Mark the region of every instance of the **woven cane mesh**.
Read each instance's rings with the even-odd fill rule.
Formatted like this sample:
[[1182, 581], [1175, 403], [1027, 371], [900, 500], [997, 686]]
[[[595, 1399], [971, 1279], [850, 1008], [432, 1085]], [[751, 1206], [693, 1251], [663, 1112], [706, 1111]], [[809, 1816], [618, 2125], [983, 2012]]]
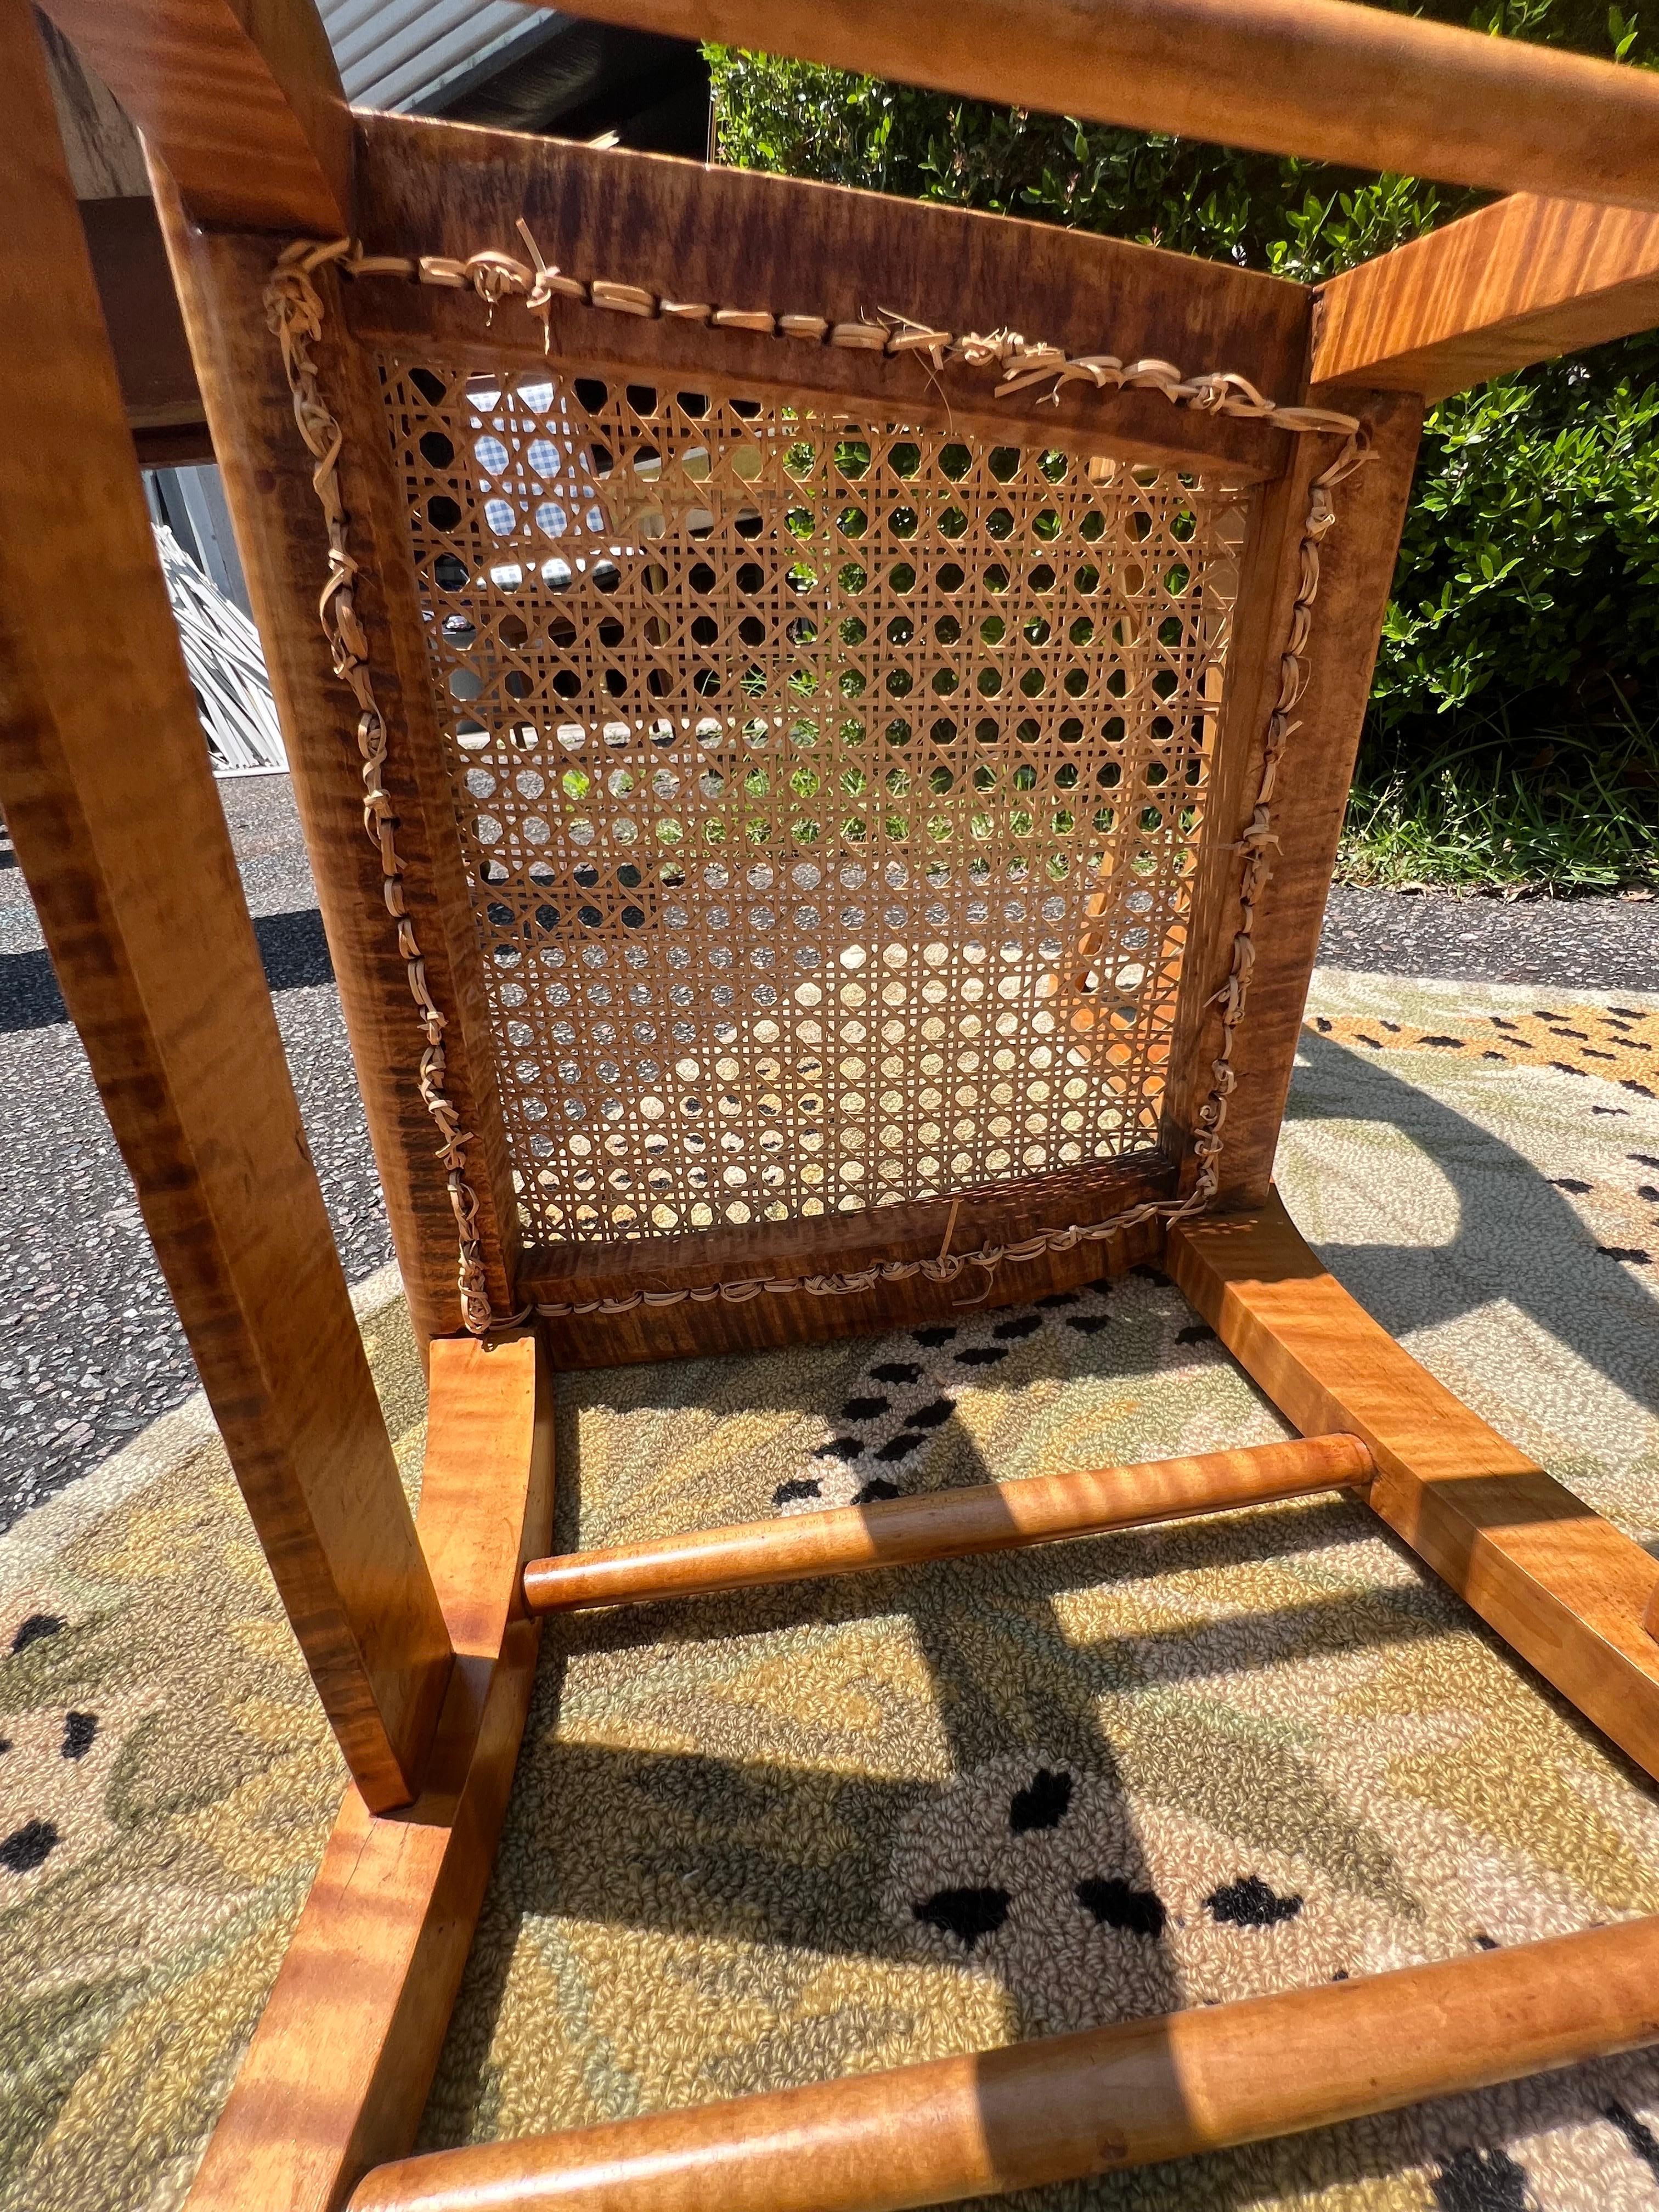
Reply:
[[693, 392], [603, 379], [559, 365], [483, 374], [385, 356], [379, 364], [410, 518], [440, 726], [489, 981], [506, 1121], [526, 1231], [533, 1242], [617, 1241], [930, 1197], [1109, 1162], [1155, 1142], [1244, 517], [1240, 493], [1078, 453], [918, 428], [861, 426], [811, 399], [759, 399], [711, 379]]

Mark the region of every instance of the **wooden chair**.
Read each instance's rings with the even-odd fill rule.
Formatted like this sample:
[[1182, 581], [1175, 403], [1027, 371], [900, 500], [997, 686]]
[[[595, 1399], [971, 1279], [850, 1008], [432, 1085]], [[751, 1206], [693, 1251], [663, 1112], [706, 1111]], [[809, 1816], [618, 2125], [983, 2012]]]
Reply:
[[[5, 817], [259, 1535], [354, 1784], [190, 2203], [206, 2207], [878, 2208], [946, 2202], [1314, 2126], [1659, 2039], [1659, 1918], [1421, 1968], [553, 2137], [406, 2160], [482, 1898], [521, 1734], [544, 1613], [1040, 1541], [1337, 1486], [1353, 1490], [1530, 1663], [1650, 1774], [1659, 1774], [1656, 1565], [1433, 1382], [1318, 1265], [1272, 1195], [1271, 1165], [1425, 398], [1653, 319], [1658, 275], [1659, 80], [1328, 0], [912, 0], [905, 8], [591, 0], [596, 15], [727, 37], [1031, 105], [1476, 183], [1514, 195], [1319, 290], [1133, 245], [777, 179], [347, 109], [309, 0], [46, 0], [140, 125], [270, 665], [399, 1260], [431, 1370], [431, 1435], [418, 1522], [405, 1507], [310, 1163], [163, 595], [25, 0], [0, 0], [8, 101], [3, 364], [12, 433], [0, 484]], [[884, 1329], [976, 1300], [1027, 1300], [1156, 1257], [1301, 1436], [1279, 1446], [886, 1502], [577, 1558], [550, 1559], [551, 1370]]]

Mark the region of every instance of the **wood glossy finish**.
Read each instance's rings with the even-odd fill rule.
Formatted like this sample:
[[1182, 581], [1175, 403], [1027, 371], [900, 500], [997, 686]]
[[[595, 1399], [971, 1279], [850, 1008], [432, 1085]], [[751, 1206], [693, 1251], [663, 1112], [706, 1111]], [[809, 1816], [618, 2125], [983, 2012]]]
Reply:
[[198, 219], [242, 228], [334, 236], [351, 228], [350, 120], [332, 53], [313, 0], [45, 0], [45, 9], [146, 136], [150, 153], [177, 179], [187, 204]]
[[1274, 1196], [1257, 1216], [1194, 1222], [1170, 1233], [1166, 1265], [1180, 1288], [1285, 1415], [1306, 1434], [1349, 1428], [1370, 1447], [1379, 1471], [1368, 1495], [1371, 1506], [1510, 1646], [1650, 1773], [1659, 1777], [1659, 1646], [1642, 1625], [1655, 1583], [1655, 1563], [1647, 1553], [1542, 1472], [1419, 1366], [1319, 1263]]
[[[422, 1036], [385, 899], [378, 852], [365, 836], [354, 700], [333, 672], [316, 611], [328, 570], [327, 540], [275, 341], [264, 321], [262, 295], [276, 257], [268, 239], [206, 233], [186, 220], [169, 179], [158, 174], [156, 198], [276, 700], [367, 1118], [418, 1344], [459, 1329], [456, 1226], [431, 1119], [416, 1087]], [[421, 728], [421, 690], [408, 702], [398, 686], [401, 662], [386, 647], [379, 567], [367, 518], [375, 511], [374, 471], [386, 465], [387, 441], [377, 398], [374, 418], [354, 421], [343, 488], [368, 539], [358, 598], [375, 641], [375, 690], [393, 731], [386, 784], [398, 803], [404, 899], [417, 927], [431, 993], [447, 1015], [447, 1091], [475, 1139], [475, 1174], [491, 1295], [497, 1311], [510, 1312], [518, 1229], [501, 1144], [487, 1026], [478, 1050], [477, 951], [449, 805], [431, 823], [405, 732]], [[349, 407], [361, 371], [336, 318], [318, 354]]]
[[[512, 226], [521, 210], [550, 258], [724, 296], [734, 280], [761, 296], [854, 318], [871, 300], [992, 330], [1017, 315], [1069, 346], [1099, 344], [1098, 297], [1112, 301], [1111, 342], [1126, 354], [1226, 361], [1271, 392], [1298, 386], [1308, 347], [1308, 296], [1297, 287], [1152, 251], [944, 209], [908, 206], [839, 190], [392, 117], [360, 118], [362, 228], [367, 241], [465, 254], [495, 242], [521, 249]], [[374, 854], [362, 837], [349, 698], [331, 672], [314, 615], [326, 557], [312, 489], [260, 301], [268, 246], [194, 228], [163, 187], [163, 218], [254, 604], [264, 633], [397, 1249], [422, 1341], [456, 1327], [454, 1225], [426, 1116], [410, 1081], [416, 1045], [406, 981], [385, 915]], [[514, 1312], [526, 1297], [607, 1296], [657, 1280], [661, 1255], [594, 1290], [592, 1261], [518, 1267], [516, 1210], [505, 1159], [476, 941], [431, 716], [422, 635], [401, 548], [408, 525], [388, 478], [386, 428], [368, 366], [344, 331], [496, 358], [514, 343], [538, 361], [540, 332], [509, 305], [489, 319], [477, 300], [381, 278], [340, 286], [323, 279], [336, 308], [321, 348], [330, 392], [347, 428], [346, 498], [370, 554], [359, 589], [375, 649], [375, 685], [395, 734], [390, 777], [398, 804], [405, 888], [434, 995], [449, 1017], [450, 1092], [474, 1138], [473, 1181], [496, 1310]], [[857, 1333], [951, 1307], [983, 1285], [911, 1297], [892, 1287], [855, 1299], [793, 1298], [550, 1325], [553, 1353], [562, 1365], [754, 1348], [804, 1334]], [[554, 339], [586, 356], [697, 371], [712, 361], [799, 380], [808, 349], [786, 343], [560, 307]], [[1104, 403], [1067, 395], [1106, 434], [1260, 474], [1281, 467], [1292, 441], [1282, 432], [1178, 412], [1146, 393]], [[888, 406], [941, 404], [924, 368], [820, 347], [809, 358], [826, 385]], [[1000, 1276], [994, 1296], [1043, 1296], [1152, 1253], [1144, 1237], [1097, 1260], [1090, 1249]], [[885, 1216], [860, 1233], [866, 1258], [909, 1252]], [[703, 1252], [691, 1279], [707, 1284], [722, 1255]], [[839, 1265], [812, 1249], [796, 1272]], [[992, 410], [998, 425], [1017, 433], [1021, 415]]]
[[[1261, 488], [1249, 514], [1224, 678], [1223, 709], [1206, 793], [1209, 831], [1200, 844], [1183, 954], [1183, 981], [1171, 1047], [1160, 1135], [1164, 1149], [1182, 1165], [1181, 1188], [1189, 1189], [1198, 1170], [1191, 1146], [1212, 1089], [1221, 1032], [1218, 995], [1227, 984], [1241, 919], [1240, 890], [1246, 859], [1240, 836], [1250, 822], [1261, 783], [1269, 718], [1279, 701], [1278, 657], [1286, 639], [1302, 576], [1301, 545], [1315, 478], [1333, 458], [1326, 441], [1301, 442], [1280, 479]], [[1241, 1164], [1241, 1118], [1230, 1100], [1221, 1166], [1231, 1184]], [[1244, 1033], [1235, 1040], [1235, 1051], [1249, 1048], [1257, 967], [1264, 950], [1270, 973], [1274, 957], [1269, 942], [1250, 968]], [[1259, 1158], [1243, 1158], [1246, 1182], [1271, 1170], [1271, 1155], [1265, 1170]], [[1274, 804], [1282, 807], [1289, 795], [1281, 780]], [[1314, 637], [1320, 644], [1319, 607], [1316, 604]], [[1348, 520], [1340, 503], [1338, 529]]]
[[1338, 0], [916, 0], [901, 8], [886, 0], [583, 0], [583, 14], [616, 24], [813, 60], [995, 103], [1376, 170], [1395, 171], [1501, 191], [1519, 188], [1639, 206], [1659, 206], [1659, 84], [1645, 71]]
[[1314, 375], [1421, 393], [1430, 403], [1492, 376], [1645, 329], [1659, 321], [1659, 216], [1519, 193], [1334, 278], [1317, 295]]
[[[1320, 578], [1294, 722], [1273, 802], [1273, 872], [1255, 916], [1247, 1014], [1237, 1034], [1231, 1065], [1237, 1079], [1224, 1127], [1219, 1191], [1222, 1204], [1256, 1206], [1267, 1191], [1410, 489], [1422, 410], [1416, 398], [1317, 386], [1310, 398], [1363, 416], [1370, 428], [1372, 459], [1334, 489], [1335, 523], [1320, 550]], [[1164, 1133], [1164, 1149], [1179, 1157], [1210, 1091], [1221, 1025], [1214, 996], [1228, 977], [1239, 917], [1240, 838], [1257, 798], [1268, 720], [1280, 696], [1280, 665], [1302, 570], [1302, 543], [1310, 482], [1334, 456], [1330, 441], [1304, 441], [1285, 477], [1261, 495], [1248, 544], [1230, 653], [1222, 726], [1208, 800], [1212, 823], [1195, 888], [1182, 1001], [1172, 1052]]]
[[1425, 1966], [1186, 2012], [860, 2077], [533, 2139], [436, 2154], [373, 2172], [351, 2197], [349, 2212], [891, 2212], [1099, 2174], [1343, 2121], [1659, 2040], [1659, 1917]]
[[484, 1891], [518, 1751], [535, 1667], [540, 1626], [523, 1613], [520, 1568], [549, 1541], [552, 1491], [552, 1395], [546, 1362], [530, 1334], [433, 1346], [429, 1425], [419, 1526], [458, 1660], [424, 1791], [404, 1814], [375, 1819], [354, 1791], [346, 1797], [265, 2011], [187, 2202], [191, 2212], [332, 2212], [368, 2166], [405, 2151], [414, 2138]]
[[400, 1485], [307, 1147], [159, 567], [29, 7], [2, 0], [0, 50], [8, 89], [0, 174], [10, 214], [0, 254], [11, 313], [0, 319], [0, 384], [6, 394], [9, 441], [0, 483], [0, 800], [56, 968], [260, 1541], [354, 1777], [372, 1804], [405, 1802], [416, 1785], [449, 1671], [449, 1642]]
[[1370, 1453], [1356, 1437], [1338, 1434], [1124, 1466], [951, 1489], [697, 1532], [629, 1546], [535, 1561], [525, 1571], [526, 1601], [538, 1613], [646, 1602], [1038, 1545], [1368, 1484], [1375, 1470]]
[[66, 162], [76, 198], [83, 202], [149, 197], [144, 158], [136, 130], [108, 90], [86, 66], [79, 53], [46, 15], [37, 16]]
[[[1234, 369], [1277, 401], [1300, 395], [1310, 340], [1310, 296], [1303, 287], [1263, 275], [1057, 227], [654, 155], [595, 149], [399, 115], [358, 115], [359, 229], [368, 251], [465, 257], [491, 246], [526, 258], [514, 222], [522, 214], [546, 261], [586, 278], [612, 276], [678, 298], [855, 321], [888, 310], [958, 332], [1013, 328], [1074, 352], [1168, 359], [1187, 374]], [[1287, 463], [1292, 438], [1273, 428], [1176, 407], [1149, 392], [1106, 395], [1072, 384], [1050, 404], [1043, 386], [998, 401], [982, 374], [839, 348], [620, 314], [555, 300], [550, 325], [553, 349], [592, 363], [696, 378], [712, 366], [764, 389], [815, 389], [913, 419], [1049, 440], [1059, 431], [1091, 430], [1114, 452], [1200, 465], [1224, 459], [1237, 481], [1277, 474]], [[397, 280], [364, 279], [343, 295], [353, 326], [362, 336], [465, 349], [497, 364], [515, 349], [531, 364], [542, 359], [542, 327], [509, 301], [488, 321], [477, 297]]]
[[[455, 1328], [455, 1226], [416, 1087], [416, 1020], [362, 830], [351, 710], [314, 622], [326, 551], [261, 300], [275, 230], [362, 231], [372, 251], [510, 249], [521, 213], [550, 262], [725, 303], [850, 318], [885, 309], [1243, 374], [1278, 400], [1308, 397], [1365, 413], [1376, 459], [1340, 495], [1324, 553], [1303, 727], [1274, 809], [1281, 857], [1256, 919], [1251, 1007], [1236, 1061], [1223, 1193], [1237, 1204], [1265, 1193], [1432, 362], [1645, 309], [1647, 231], [1548, 217], [1567, 276], [1528, 277], [1525, 210], [1328, 296], [1317, 374], [1364, 355], [1405, 397], [1340, 385], [1304, 394], [1310, 303], [1296, 287], [1104, 240], [823, 189], [387, 118], [361, 124], [363, 220], [353, 225], [353, 131], [310, 0], [50, 0], [144, 129], [240, 544], [268, 647], [411, 1309], [431, 1349], [432, 1420], [417, 1541], [374, 1403], [176, 651], [23, 0], [0, 0], [0, 52], [17, 65], [1, 173], [14, 227], [0, 252], [14, 297], [50, 299], [55, 347], [24, 319], [0, 330], [15, 452], [0, 484], [0, 789], [74, 1011], [258, 1529], [359, 1786], [347, 1797], [282, 1972], [191, 2194], [195, 2212], [871, 2212], [1041, 2185], [1305, 2129], [1659, 2039], [1659, 1921], [537, 2142], [386, 2165], [412, 2142], [482, 1899], [532, 1691], [526, 1569], [550, 1540], [551, 1407], [544, 1351], [528, 1334], [465, 1341]], [[1430, 1381], [1322, 1270], [1272, 1206], [1170, 1240], [1171, 1265], [1218, 1333], [1309, 1437], [1161, 1467], [1042, 1480], [542, 1562], [527, 1577], [543, 1601], [616, 1602], [1085, 1533], [1350, 1483], [1517, 1649], [1650, 1771], [1659, 1773], [1654, 1565]], [[1328, 0], [591, 0], [594, 13], [668, 30], [707, 32], [1007, 100], [1362, 164], [1659, 204], [1659, 84], [1651, 77]], [[516, 1285], [516, 1217], [465, 887], [373, 365], [351, 338], [534, 357], [539, 332], [480, 332], [478, 302], [390, 281], [325, 278], [329, 403], [346, 428], [344, 491], [392, 762], [406, 887], [474, 1147], [492, 1298], [507, 1308]], [[1212, 804], [1218, 833], [1248, 817], [1278, 680], [1310, 477], [1326, 455], [1262, 425], [1178, 414], [1145, 394], [1004, 408], [934, 386], [916, 363], [606, 316], [561, 302], [554, 344], [600, 363], [696, 378], [708, 364], [884, 412], [1097, 432], [1121, 454], [1181, 461], [1269, 487], [1259, 507]], [[713, 1297], [550, 1326], [562, 1354], [660, 1358], [885, 1325], [950, 1309], [981, 1286], [916, 1278], [851, 1297]], [[976, 1200], [951, 1223], [953, 1249], [1102, 1217], [1176, 1178], [1214, 1053], [1203, 1001], [1227, 969], [1237, 874], [1218, 835], [1196, 907], [1168, 1154], [1127, 1164], [1090, 1204]], [[544, 1297], [709, 1288], [761, 1246], [689, 1240], [685, 1250], [538, 1255], [528, 1285]], [[762, 1241], [772, 1266], [805, 1273], [932, 1253], [944, 1206], [793, 1225]], [[994, 1301], [1051, 1290], [1158, 1249], [1158, 1223], [989, 1278]]]
[[173, 465], [214, 459], [204, 410], [152, 199], [144, 196], [80, 201], [80, 214], [126, 412], [141, 462], [148, 465]]
[[526, 1300], [571, 1303], [645, 1293], [640, 1304], [620, 1314], [544, 1317], [541, 1324], [560, 1370], [749, 1351], [823, 1338], [874, 1333], [926, 1319], [951, 1318], [964, 1307], [1028, 1301], [1105, 1278], [1161, 1254], [1162, 1222], [1151, 1219], [1111, 1239], [986, 1270], [971, 1265], [953, 1280], [935, 1282], [919, 1274], [855, 1292], [764, 1291], [737, 1302], [704, 1296], [672, 1304], [653, 1303], [655, 1293], [718, 1283], [855, 1273], [877, 1262], [933, 1260], [946, 1248], [959, 1253], [1014, 1243], [1042, 1229], [1092, 1223], [1175, 1191], [1175, 1170], [1162, 1155], [1147, 1153], [1109, 1166], [1085, 1179], [1060, 1176], [962, 1200], [953, 1216], [950, 1200], [935, 1200], [653, 1240], [649, 1244], [544, 1248], [526, 1250], [519, 1274], [519, 1294]]
[[128, 419], [142, 464], [159, 467], [213, 459], [204, 410], [150, 197], [144, 157], [136, 131], [107, 90], [88, 70], [66, 38], [47, 17], [37, 16], [67, 164], [77, 200]]

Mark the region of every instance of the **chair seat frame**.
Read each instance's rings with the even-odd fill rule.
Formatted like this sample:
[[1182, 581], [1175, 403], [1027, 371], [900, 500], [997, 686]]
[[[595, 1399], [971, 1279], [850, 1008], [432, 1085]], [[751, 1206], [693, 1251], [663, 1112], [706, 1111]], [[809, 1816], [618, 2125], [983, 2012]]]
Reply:
[[[0, 604], [7, 693], [0, 796], [62, 981], [281, 1594], [352, 1777], [289, 1950], [190, 2194], [196, 2212], [553, 2205], [602, 2212], [866, 2212], [1020, 2188], [1315, 2126], [1659, 2040], [1659, 1917], [1476, 1958], [529, 2142], [409, 2157], [483, 1899], [524, 1725], [544, 1613], [968, 1554], [1334, 1489], [1352, 1491], [1638, 1766], [1659, 1778], [1659, 1601], [1654, 1562], [1443, 1390], [1322, 1268], [1273, 1194], [1270, 1170], [1425, 403], [1482, 374], [1647, 325], [1659, 297], [1659, 86], [1628, 72], [1319, 0], [1293, 12], [1182, 0], [1193, 37], [1261, 62], [1297, 43], [1298, 65], [1226, 110], [1246, 142], [1579, 197], [1510, 198], [1311, 293], [1149, 249], [816, 186], [347, 110], [312, 8], [224, 0], [48, 0], [48, 9], [146, 131], [155, 191], [270, 668], [396, 1244], [429, 1370], [432, 1419], [418, 1520], [404, 1504], [310, 1163], [165, 604], [28, 9], [0, 0], [0, 40], [17, 88], [7, 264], [18, 298], [52, 287], [53, 344], [0, 320], [18, 447], [0, 483], [0, 562], [28, 561]], [[628, 375], [714, 375], [889, 420], [1053, 441], [1241, 486], [1250, 504], [1157, 1138], [1093, 1176], [615, 1246], [526, 1242], [466, 876], [433, 728], [426, 641], [374, 375], [373, 349], [420, 344], [463, 365], [567, 357]], [[975, 1291], [998, 1303], [1158, 1261], [1297, 1434], [1284, 1445], [1048, 1477], [550, 1559], [554, 1371], [911, 1325]], [[752, 35], [781, 49], [982, 92], [1157, 127], [1206, 127], [1190, 74], [1113, 66], [1148, 33], [1131, 0], [1102, 0], [1085, 54], [1051, 0], [863, 11], [854, 50], [811, 8], [772, 9]], [[152, 740], [142, 758], [116, 759], [107, 732], [138, 708]], [[593, 12], [662, 27], [667, 0], [605, 0]], [[93, 568], [105, 618], [91, 647], [71, 616]], [[1480, 120], [1457, 143], [1422, 124], [1438, 102]], [[1316, 88], [1335, 69], [1351, 94], [1336, 136]]]

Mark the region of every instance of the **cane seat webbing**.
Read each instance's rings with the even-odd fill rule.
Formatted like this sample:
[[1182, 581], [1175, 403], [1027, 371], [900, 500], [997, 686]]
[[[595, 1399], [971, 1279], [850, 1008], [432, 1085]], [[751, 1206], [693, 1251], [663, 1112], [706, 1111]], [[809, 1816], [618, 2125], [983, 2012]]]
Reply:
[[396, 471], [404, 490], [438, 720], [484, 962], [508, 1144], [526, 1233], [533, 1243], [616, 1242], [930, 1197], [1109, 1162], [1155, 1142], [1243, 527], [1243, 492], [1077, 450], [849, 418], [837, 403], [760, 397], [701, 374], [694, 391], [550, 362], [485, 371], [384, 353], [378, 358]]

